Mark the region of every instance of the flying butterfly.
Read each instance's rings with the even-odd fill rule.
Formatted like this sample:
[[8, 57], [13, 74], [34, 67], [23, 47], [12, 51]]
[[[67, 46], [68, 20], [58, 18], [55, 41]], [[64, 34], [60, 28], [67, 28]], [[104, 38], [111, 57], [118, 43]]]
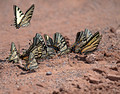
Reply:
[[33, 70], [37, 68], [38, 68], [38, 64], [35, 58], [35, 56], [32, 52], [31, 54], [30, 52], [28, 60], [26, 63], [26, 65], [24, 65], [24, 68], [27, 70]]
[[13, 6], [15, 18], [14, 20], [14, 24], [17, 30], [18, 29], [21, 27], [24, 27], [29, 25], [30, 23], [31, 17], [32, 19], [33, 12], [35, 7], [34, 4], [26, 11], [25, 15], [23, 12], [22, 12], [18, 6], [14, 5]]
[[19, 60], [19, 55], [15, 45], [13, 41], [11, 44], [10, 54], [8, 58], [8, 59], [9, 62], [14, 61], [12, 62], [17, 63]]
[[83, 45], [81, 45], [77, 44], [74, 49], [76, 50], [73, 52], [78, 53], [82, 54], [82, 53], [86, 54], [94, 51], [95, 49], [96, 51], [96, 47], [97, 48], [102, 37], [103, 36], [98, 33], [100, 32], [97, 32], [93, 35], [89, 37], [91, 38], [88, 38], [88, 39], [85, 44], [84, 42]]

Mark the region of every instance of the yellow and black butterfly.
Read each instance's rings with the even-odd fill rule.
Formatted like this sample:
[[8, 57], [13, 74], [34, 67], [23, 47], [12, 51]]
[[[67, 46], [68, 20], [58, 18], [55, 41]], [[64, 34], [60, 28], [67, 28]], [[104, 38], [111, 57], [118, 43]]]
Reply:
[[72, 51], [76, 53], [77, 52], [79, 52], [76, 50], [79, 50], [75, 48], [77, 47], [81, 48], [84, 44], [85, 45], [86, 42], [92, 37], [92, 33], [89, 31], [91, 30], [85, 29], [85, 31], [78, 32], [76, 35], [76, 39], [74, 44], [72, 46]]
[[47, 49], [46, 58], [48, 58], [52, 57], [56, 55], [56, 47], [54, 47], [52, 38], [50, 37], [46, 34], [44, 34], [44, 37], [46, 44]]
[[36, 33], [36, 35], [33, 39], [33, 45], [35, 45], [39, 43], [40, 42], [42, 46], [42, 54], [40, 58], [46, 58], [47, 51], [47, 47], [46, 46], [43, 38], [40, 34]]
[[25, 15], [23, 12], [22, 12], [18, 6], [14, 5], [13, 6], [15, 18], [14, 21], [15, 21], [14, 26], [15, 24], [16, 29], [18, 29], [22, 26], [23, 27], [28, 26], [30, 24], [30, 20], [31, 20], [33, 14], [34, 8], [35, 7], [34, 4], [26, 11]]
[[11, 44], [10, 54], [8, 58], [8, 59], [9, 62], [14, 61], [12, 62], [17, 63], [19, 60], [19, 55], [15, 45], [13, 41]]
[[[52, 50], [50, 52], [53, 51], [52, 54], [55, 55], [55, 51], [57, 53], [57, 55], [62, 55], [68, 53], [69, 52], [68, 47], [64, 37], [60, 33], [57, 32], [57, 33], [54, 34], [53, 38], [54, 40], [52, 40], [52, 38], [49, 37], [48, 35], [45, 34], [44, 36], [47, 45]], [[54, 53], [54, 54], [53, 54]]]
[[[81, 40], [79, 42], [76, 37], [76, 41], [77, 40], [75, 44], [73, 45], [72, 50], [73, 52], [82, 54], [82, 53], [86, 54], [93, 51], [97, 48], [102, 37], [103, 36], [98, 33], [100, 32], [96, 32], [93, 36], [90, 32], [86, 31], [88, 32], [84, 33], [83, 32], [81, 33], [81, 36], [85, 36], [86, 37], [82, 37], [78, 38]], [[84, 35], [82, 35], [82, 34], [86, 34]], [[78, 36], [78, 33], [77, 34]]]
[[28, 57], [31, 52], [34, 54], [36, 59], [41, 57], [42, 55], [42, 51], [44, 46], [43, 45], [43, 44], [46, 45], [42, 42], [45, 40], [40, 39], [43, 37], [41, 35], [37, 34], [36, 35], [33, 39], [33, 43], [30, 45], [29, 49], [24, 52], [20, 57], [21, 58], [24, 60], [28, 60]]
[[29, 55], [28, 61], [27, 61], [25, 66], [23, 67], [27, 70], [34, 70], [34, 69], [38, 68], [38, 64], [35, 58], [35, 55], [31, 52]]
[[96, 32], [87, 42], [82, 48], [81, 46], [80, 52], [86, 54], [95, 50], [96, 50], [102, 37], [103, 36], [98, 33], [100, 32]]
[[62, 55], [70, 52], [70, 49], [69, 51], [65, 38], [59, 33], [57, 32], [55, 33], [53, 39], [54, 37], [54, 46], [57, 47], [57, 53], [58, 55]]

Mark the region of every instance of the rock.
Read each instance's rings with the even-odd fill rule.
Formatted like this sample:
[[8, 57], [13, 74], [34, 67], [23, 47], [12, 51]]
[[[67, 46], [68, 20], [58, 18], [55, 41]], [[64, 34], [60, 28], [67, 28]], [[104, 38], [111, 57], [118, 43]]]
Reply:
[[111, 27], [110, 30], [111, 33], [115, 33], [116, 32], [115, 28]]
[[20, 86], [19, 85], [15, 86], [17, 87], [17, 90], [21, 90]]
[[107, 77], [109, 80], [116, 81], [120, 80], [120, 76], [118, 75], [108, 74]]
[[116, 30], [116, 34], [120, 34], [120, 30], [118, 30], [120, 29]]
[[46, 75], [52, 75], [52, 72], [46, 72]]
[[96, 60], [96, 55], [92, 54], [88, 55], [86, 58], [86, 62], [90, 64], [94, 64]]
[[59, 94], [59, 92], [57, 91], [53, 91], [53, 93], [51, 94]]
[[120, 60], [116, 62], [116, 64], [120, 63]]
[[113, 56], [111, 55], [113, 54], [109, 52], [105, 52], [104, 55], [104, 56], [109, 57]]
[[88, 77], [89, 82], [95, 84], [97, 84], [101, 82], [100, 80], [92, 77]]
[[106, 73], [102, 70], [97, 68], [93, 68], [93, 71], [97, 71], [95, 72], [102, 74], [100, 73], [104, 73], [102, 72]]

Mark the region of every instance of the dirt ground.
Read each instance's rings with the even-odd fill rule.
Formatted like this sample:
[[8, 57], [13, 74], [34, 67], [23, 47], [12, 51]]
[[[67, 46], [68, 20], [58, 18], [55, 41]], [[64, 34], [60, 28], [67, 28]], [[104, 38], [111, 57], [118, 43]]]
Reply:
[[[87, 94], [85, 93], [92, 94], [120, 94], [120, 0], [1, 0], [0, 3], [0, 94]], [[10, 46], [11, 42], [15, 43], [18, 50], [18, 45], [20, 45], [20, 49], [29, 47], [29, 40], [32, 40], [36, 33], [40, 33], [41, 35], [46, 34], [52, 37], [55, 32], [58, 32], [65, 36], [69, 38], [70, 45], [74, 43], [76, 34], [78, 32], [87, 28], [92, 31], [93, 35], [98, 30], [102, 35], [102, 39], [97, 50], [94, 52], [86, 56], [78, 54], [71, 53], [60, 57], [55, 56], [53, 59], [46, 60], [42, 62], [39, 62], [39, 67], [36, 71], [32, 73], [28, 73], [17, 66], [20, 64], [15, 64], [7, 62], [5, 59], [10, 53]], [[14, 23], [13, 5], [19, 6], [24, 13], [32, 4], [35, 4], [35, 8], [31, 22], [31, 24], [27, 27], [17, 29], [13, 26], [10, 25]], [[47, 72], [51, 72], [53, 75], [46, 75]]]

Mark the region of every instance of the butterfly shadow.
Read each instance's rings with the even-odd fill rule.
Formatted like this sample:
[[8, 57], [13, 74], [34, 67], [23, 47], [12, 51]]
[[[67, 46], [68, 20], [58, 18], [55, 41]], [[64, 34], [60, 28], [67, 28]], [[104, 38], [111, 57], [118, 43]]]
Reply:
[[28, 71], [24, 69], [24, 68], [19, 65], [15, 65], [23, 71], [24, 72], [22, 72], [18, 75], [25, 75], [29, 73], [33, 73], [37, 71], [33, 70], [28, 70]]
[[87, 63], [86, 59], [87, 55], [81, 56], [79, 55], [77, 55], [73, 58], [75, 58], [79, 61], [85, 61], [83, 62]]
[[2, 60], [1, 58], [0, 61], [1, 62], [6, 62], [6, 59]]

